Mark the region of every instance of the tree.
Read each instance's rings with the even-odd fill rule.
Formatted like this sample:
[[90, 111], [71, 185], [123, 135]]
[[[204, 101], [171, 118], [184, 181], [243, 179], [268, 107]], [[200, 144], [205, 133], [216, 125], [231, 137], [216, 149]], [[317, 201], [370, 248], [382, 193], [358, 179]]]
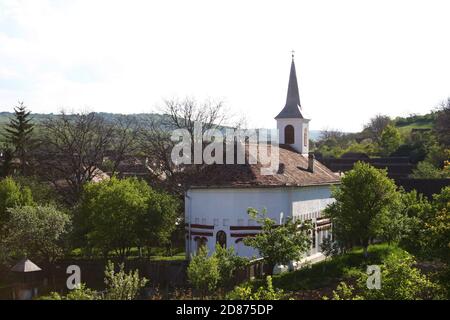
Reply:
[[368, 132], [369, 132], [370, 136], [375, 143], [380, 143], [382, 133], [387, 126], [392, 123], [392, 121], [389, 116], [383, 115], [377, 115], [373, 118], [369, 120], [371, 121], [365, 126], [364, 130]]
[[262, 228], [261, 232], [254, 236], [244, 239], [244, 243], [248, 246], [255, 248], [264, 259], [269, 266], [271, 275], [276, 264], [287, 264], [292, 261], [299, 261], [305, 253], [310, 249], [311, 241], [311, 224], [307, 222], [295, 221], [290, 218], [282, 225], [277, 225], [276, 222], [268, 217], [266, 211], [260, 213], [256, 210], [251, 208], [248, 211], [249, 215], [260, 224]]
[[34, 204], [31, 192], [29, 188], [23, 187], [10, 177], [0, 180], [0, 264], [3, 263], [9, 259], [12, 253], [10, 246], [10, 234], [8, 225], [10, 221], [10, 213], [7, 209], [19, 206], [33, 205]]
[[[199, 140], [207, 130], [214, 129], [219, 129], [226, 125], [237, 128], [242, 126], [243, 120], [239, 120], [235, 121], [230, 115], [222, 102], [215, 102], [211, 101], [199, 102], [191, 98], [186, 98], [182, 100], [176, 99], [166, 100], [164, 105], [161, 109], [162, 117], [157, 117], [151, 116], [141, 131], [140, 139], [142, 152], [147, 155], [149, 159], [147, 168], [155, 183], [172, 193], [176, 193], [182, 198], [186, 183], [188, 183], [191, 176], [198, 170], [199, 166], [181, 167], [174, 164], [171, 158], [171, 153], [175, 143], [171, 139], [171, 130], [184, 129], [190, 134], [192, 147], [191, 152], [193, 153], [194, 143], [195, 139]], [[196, 137], [194, 136], [196, 123], [202, 124], [202, 128]]]
[[203, 297], [208, 293], [212, 292], [216, 289], [218, 284], [220, 280], [220, 275], [219, 264], [218, 259], [214, 256], [208, 257], [208, 253], [206, 247], [201, 247], [195, 256], [192, 256], [187, 271], [189, 281], [195, 289], [199, 290], [202, 297]]
[[171, 237], [177, 226], [177, 220], [179, 216], [180, 208], [180, 201], [175, 197], [164, 192], [158, 192], [152, 189], [150, 190], [146, 204], [147, 208], [144, 214], [140, 216], [137, 228], [138, 238], [138, 244], [141, 246], [146, 246], [149, 248], [152, 246], [156, 246], [169, 245]]
[[381, 149], [383, 155], [388, 156], [393, 152], [396, 151], [401, 144], [401, 138], [399, 130], [394, 126], [390, 124], [386, 126], [381, 135], [380, 144]]
[[434, 165], [427, 161], [421, 161], [423, 162], [419, 162], [416, 169], [413, 169], [413, 173], [409, 176], [416, 179], [439, 179], [446, 178], [450, 177], [450, 173], [449, 171], [445, 169], [443, 170], [436, 167]]
[[85, 185], [81, 200], [80, 208], [75, 218], [78, 236], [82, 238], [82, 243], [89, 248], [98, 248], [106, 256], [110, 250], [114, 250], [123, 260], [129, 253], [131, 248], [137, 245], [138, 241], [138, 236], [139, 224], [144, 218], [147, 212], [149, 199], [151, 195], [151, 190], [145, 182], [134, 178], [129, 178], [120, 180], [114, 177], [110, 180], [97, 183], [89, 183]]
[[449, 131], [450, 125], [450, 96], [446, 101], [441, 104], [440, 110], [438, 110], [436, 119], [434, 127], [434, 130], [439, 141], [443, 145], [448, 148], [450, 148], [450, 129]]
[[52, 206], [24, 206], [7, 209], [10, 215], [9, 223], [7, 225], [10, 236], [10, 242], [11, 246], [17, 252], [21, 252], [25, 256], [43, 260], [49, 263], [53, 263], [58, 258], [62, 256], [64, 247], [64, 241], [70, 230], [71, 222], [69, 215], [59, 210]]
[[105, 275], [106, 293], [103, 299], [108, 300], [133, 300], [137, 298], [140, 290], [145, 287], [145, 286], [148, 281], [146, 278], [140, 278], [138, 270], [132, 271], [128, 273], [125, 272], [123, 263], [119, 265], [119, 271], [116, 273], [114, 265], [110, 260], [106, 266]]
[[34, 142], [33, 143], [32, 135], [34, 128], [30, 114], [31, 114], [24, 105], [23, 101], [18, 103], [20, 104], [13, 110], [15, 111], [14, 118], [10, 120], [10, 122], [5, 129], [6, 133], [5, 137], [7, 142], [11, 144], [14, 148], [15, 155], [19, 158], [21, 166], [21, 171], [24, 175], [27, 164], [27, 159], [28, 153], [32, 147]]
[[110, 147], [113, 140], [114, 126], [106, 121], [99, 115], [94, 113], [69, 115], [63, 112], [59, 115], [50, 117], [42, 124], [42, 133], [39, 160], [44, 172], [49, 180], [54, 182], [56, 187], [61, 188], [65, 188], [65, 194], [68, 194], [66, 200], [71, 203], [76, 202], [79, 198], [85, 183], [92, 181], [95, 177], [101, 179], [99, 169], [102, 165], [106, 154]]
[[342, 178], [341, 185], [333, 191], [333, 197], [337, 200], [325, 209], [325, 214], [332, 219], [333, 227], [333, 232], [337, 240], [345, 247], [350, 247], [354, 245], [359, 244], [363, 246], [365, 256], [367, 256], [367, 249], [372, 239], [378, 236], [382, 236], [383, 225], [390, 222], [391, 213], [397, 210], [400, 198], [394, 182], [388, 178], [385, 170], [379, 170], [365, 163], [357, 162], [352, 170], [346, 173], [346, 175]]

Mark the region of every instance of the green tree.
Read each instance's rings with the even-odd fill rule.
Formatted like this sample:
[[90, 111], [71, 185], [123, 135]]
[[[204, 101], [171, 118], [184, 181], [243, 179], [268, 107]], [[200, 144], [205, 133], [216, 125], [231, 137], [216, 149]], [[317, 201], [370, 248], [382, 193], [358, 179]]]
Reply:
[[52, 206], [25, 206], [7, 209], [10, 215], [9, 223], [7, 225], [10, 236], [11, 247], [15, 248], [16, 252], [20, 252], [27, 256], [44, 260], [49, 263], [53, 263], [57, 258], [62, 256], [64, 247], [64, 241], [70, 230], [71, 222], [69, 215], [59, 210]]
[[32, 147], [33, 144], [32, 135], [34, 127], [30, 113], [21, 101], [18, 106], [14, 110], [15, 112], [14, 117], [7, 126], [5, 130], [6, 132], [5, 137], [7, 142], [14, 146], [14, 151], [16, 156], [20, 159], [21, 165], [21, 171], [24, 175], [27, 162], [27, 154]]
[[26, 187], [22, 187], [20, 184], [16, 183], [14, 179], [8, 176], [7, 178], [0, 180], [0, 263], [3, 263], [8, 260], [12, 253], [12, 249], [10, 247], [10, 234], [8, 225], [10, 220], [10, 213], [7, 209], [19, 206], [34, 205], [30, 189]]
[[443, 170], [436, 167], [431, 163], [427, 161], [422, 161], [418, 163], [417, 168], [412, 171], [414, 172], [410, 175], [412, 178], [419, 179], [439, 179], [446, 178], [450, 177], [450, 175], [448, 171], [447, 170]]
[[398, 208], [400, 196], [396, 189], [396, 185], [392, 180], [388, 178], [385, 170], [379, 170], [365, 163], [359, 162], [354, 165], [354, 168], [343, 177], [341, 185], [333, 191], [333, 197], [337, 200], [325, 209], [325, 214], [332, 219], [335, 238], [341, 243], [343, 247], [350, 247], [358, 244], [363, 246], [364, 250], [364, 255], [367, 256], [367, 249], [372, 239], [378, 236], [383, 236], [383, 228], [386, 223], [390, 223], [390, 217], [395, 213]]
[[89, 183], [85, 185], [79, 209], [76, 216], [76, 222], [77, 234], [82, 237], [85, 234], [84, 243], [85, 246], [100, 249], [105, 256], [113, 249], [123, 260], [129, 253], [131, 248], [137, 245], [139, 225], [143, 218], [147, 213], [149, 199], [151, 195], [151, 188], [143, 181], [133, 178], [124, 179], [120, 180], [114, 177], [109, 180], [98, 183]]
[[411, 300], [434, 299], [441, 299], [443, 296], [442, 288], [437, 284], [432, 281], [418, 269], [414, 267], [415, 261], [413, 257], [405, 251], [399, 254], [392, 254], [387, 257], [380, 266], [381, 274], [381, 285], [380, 289], [367, 289], [367, 283], [368, 275], [364, 272], [355, 272], [360, 275], [353, 281], [357, 283], [354, 287], [342, 281], [333, 294], [332, 300]]
[[440, 143], [450, 149], [450, 129], [449, 131], [450, 125], [450, 96], [447, 101], [443, 102], [439, 111], [438, 111], [435, 123], [434, 130], [438, 139]]
[[401, 136], [399, 131], [395, 126], [388, 124], [382, 132], [380, 142], [381, 151], [384, 156], [389, 156], [390, 154], [398, 149], [402, 142]]
[[263, 257], [265, 261], [269, 266], [271, 275], [276, 264], [287, 264], [292, 261], [299, 261], [305, 253], [310, 249], [311, 241], [311, 233], [312, 225], [308, 222], [295, 221], [290, 218], [282, 225], [277, 225], [276, 222], [268, 217], [266, 211], [260, 213], [256, 210], [251, 208], [248, 211], [249, 215], [260, 224], [262, 228], [261, 232], [253, 237], [249, 237], [244, 240], [245, 244], [258, 250], [259, 254]]
[[114, 265], [110, 260], [106, 266], [105, 275], [106, 293], [104, 296], [104, 300], [133, 300], [137, 298], [141, 289], [144, 288], [148, 280], [139, 276], [138, 270], [132, 271], [128, 273], [125, 272], [123, 263], [119, 265], [119, 271], [116, 273]]
[[177, 198], [164, 192], [158, 192], [154, 190], [150, 190], [147, 201], [147, 209], [144, 215], [141, 216], [138, 225], [138, 243], [139, 245], [148, 247], [166, 245], [170, 244], [171, 235], [172, 235], [176, 228], [176, 224], [180, 209], [180, 203]]
[[201, 247], [195, 256], [192, 256], [187, 271], [189, 281], [195, 289], [199, 290], [202, 297], [209, 293], [213, 292], [217, 287], [219, 283], [220, 279], [220, 274], [219, 263], [218, 259], [214, 256], [208, 257], [208, 252], [205, 247]]

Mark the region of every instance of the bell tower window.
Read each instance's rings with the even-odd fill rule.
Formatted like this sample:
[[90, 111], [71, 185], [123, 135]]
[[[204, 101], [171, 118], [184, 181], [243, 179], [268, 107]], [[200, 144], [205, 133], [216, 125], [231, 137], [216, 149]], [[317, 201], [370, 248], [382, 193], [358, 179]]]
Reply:
[[285, 128], [284, 133], [285, 139], [285, 143], [288, 144], [294, 144], [295, 142], [294, 127], [291, 125], [287, 125]]

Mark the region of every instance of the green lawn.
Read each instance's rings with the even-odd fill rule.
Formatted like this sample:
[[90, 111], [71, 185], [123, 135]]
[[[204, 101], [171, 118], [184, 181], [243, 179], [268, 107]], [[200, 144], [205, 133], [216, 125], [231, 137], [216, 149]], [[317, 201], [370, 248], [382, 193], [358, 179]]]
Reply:
[[288, 291], [309, 290], [313, 290], [336, 285], [356, 268], [361, 270], [365, 269], [367, 265], [380, 264], [388, 254], [404, 251], [396, 246], [390, 246], [386, 244], [377, 244], [369, 247], [369, 256], [367, 260], [363, 257], [362, 248], [357, 248], [344, 255], [337, 256], [305, 268], [296, 271], [273, 276], [273, 285], [278, 288]]

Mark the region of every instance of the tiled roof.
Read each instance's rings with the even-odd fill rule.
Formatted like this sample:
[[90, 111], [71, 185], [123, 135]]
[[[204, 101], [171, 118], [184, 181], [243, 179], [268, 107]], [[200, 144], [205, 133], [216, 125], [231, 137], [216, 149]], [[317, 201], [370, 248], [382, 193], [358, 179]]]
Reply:
[[272, 175], [264, 175], [260, 172], [263, 167], [260, 163], [252, 165], [250, 164], [222, 164], [206, 165], [201, 167], [190, 180], [189, 187], [194, 188], [219, 187], [272, 187], [295, 186], [305, 186], [335, 184], [340, 182], [339, 176], [328, 169], [318, 161], [314, 159], [314, 172], [308, 171], [308, 159], [300, 154], [290, 147], [285, 145], [273, 146], [269, 148], [279, 148], [279, 155], [280, 163], [278, 172]]

